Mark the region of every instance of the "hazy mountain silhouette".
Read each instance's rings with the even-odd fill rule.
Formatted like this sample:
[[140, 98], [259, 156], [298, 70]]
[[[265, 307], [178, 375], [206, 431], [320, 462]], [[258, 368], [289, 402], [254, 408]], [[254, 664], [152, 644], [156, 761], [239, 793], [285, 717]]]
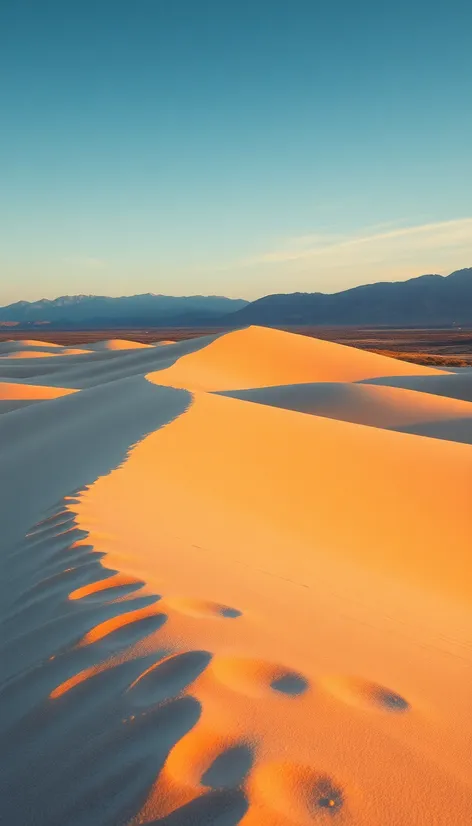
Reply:
[[425, 275], [402, 282], [382, 282], [360, 286], [334, 294], [314, 293], [300, 293], [268, 295], [251, 303], [227, 317], [227, 323], [241, 327], [248, 325], [279, 326], [303, 325], [378, 326], [431, 326], [472, 325], [472, 268], [465, 268], [447, 276]]
[[115, 297], [83, 295], [71, 296], [62, 296], [53, 300], [43, 299], [33, 302], [22, 301], [0, 308], [0, 322], [16, 322], [18, 326], [35, 326], [39, 324], [46, 324], [53, 327], [74, 328], [92, 328], [120, 326], [204, 326], [212, 323], [215, 319], [244, 307], [248, 302], [241, 299], [230, 299], [218, 296], [200, 296], [178, 297], [149, 294], [131, 296]]
[[102, 296], [63, 296], [52, 300], [44, 299], [34, 302], [20, 301], [0, 309], [0, 323], [9, 322], [23, 328], [46, 324], [51, 327], [66, 329], [93, 329], [118, 327], [241, 327], [252, 325], [288, 327], [305, 325], [346, 326], [472, 326], [472, 267], [452, 272], [449, 276], [425, 275], [402, 282], [382, 282], [360, 286], [334, 294], [316, 293], [298, 293], [269, 295], [250, 303], [242, 299], [231, 299], [219, 296], [199, 296], [181, 297], [147, 294], [114, 298]]

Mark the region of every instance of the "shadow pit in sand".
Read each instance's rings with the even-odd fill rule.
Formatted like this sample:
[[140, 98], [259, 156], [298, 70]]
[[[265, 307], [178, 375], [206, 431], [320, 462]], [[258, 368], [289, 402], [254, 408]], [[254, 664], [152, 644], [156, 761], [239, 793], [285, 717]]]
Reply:
[[344, 802], [344, 797], [341, 789], [334, 784], [329, 777], [321, 777], [315, 785], [312, 795], [311, 806], [314, 812], [325, 812], [330, 815], [335, 815], [342, 809]]
[[237, 826], [248, 810], [248, 804], [243, 792], [236, 790], [226, 790], [222, 791], [213, 791], [204, 795], [164, 817], [151, 822], [147, 826], [198, 826]]
[[382, 685], [362, 678], [344, 677], [327, 677], [324, 682], [329, 691], [339, 699], [345, 702], [362, 708], [399, 714], [409, 711], [411, 707], [409, 702], [401, 695], [395, 691]]
[[201, 781], [202, 784], [216, 790], [218, 789], [237, 788], [243, 784], [253, 764], [253, 751], [247, 744], [237, 744], [227, 749], [217, 756], [202, 776]]
[[172, 697], [177, 696], [199, 677], [211, 660], [212, 656], [209, 652], [196, 650], [172, 655], [150, 667], [130, 686], [129, 693], [135, 706], [147, 706], [163, 702]]
[[226, 618], [236, 618], [242, 615], [242, 612], [237, 609], [228, 607], [225, 607], [221, 609], [221, 615]]
[[306, 679], [300, 675], [295, 673], [288, 673], [276, 678], [272, 681], [270, 687], [278, 692], [292, 696], [297, 696], [305, 692], [308, 687], [308, 683]]

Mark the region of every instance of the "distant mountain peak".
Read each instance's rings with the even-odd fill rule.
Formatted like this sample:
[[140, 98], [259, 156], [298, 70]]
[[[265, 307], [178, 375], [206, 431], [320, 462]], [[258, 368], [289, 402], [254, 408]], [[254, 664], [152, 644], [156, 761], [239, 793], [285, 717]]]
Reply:
[[64, 295], [51, 299], [45, 298], [31, 302], [23, 301], [0, 308], [0, 321], [9, 322], [28, 327], [43, 323], [67, 329], [72, 328], [126, 327], [153, 326], [203, 326], [211, 324], [215, 319], [242, 308], [248, 304], [245, 300], [214, 296], [170, 296], [148, 293], [136, 295], [111, 297], [81, 294], [75, 295]]
[[464, 268], [453, 272], [446, 278], [457, 280], [462, 280], [466, 281], [472, 278], [472, 267], [468, 268]]
[[444, 276], [437, 274], [426, 274], [400, 282], [378, 282], [359, 286], [332, 294], [318, 293], [298, 293], [269, 295], [241, 309], [228, 319], [229, 323], [244, 326], [251, 324], [279, 327], [302, 326], [444, 326], [472, 326], [472, 268], [465, 268]]

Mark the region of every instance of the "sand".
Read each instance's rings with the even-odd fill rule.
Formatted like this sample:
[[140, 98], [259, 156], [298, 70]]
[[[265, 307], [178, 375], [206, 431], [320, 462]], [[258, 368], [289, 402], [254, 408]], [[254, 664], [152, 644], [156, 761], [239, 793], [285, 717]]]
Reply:
[[30, 406], [0, 415], [2, 549], [0, 575], [2, 616], [0, 726], [4, 770], [0, 779], [0, 821], [11, 824], [136, 826], [142, 824], [281, 826], [337, 823], [341, 826], [465, 826], [472, 822], [472, 671], [471, 440], [472, 372], [448, 373], [278, 331], [252, 328], [234, 333], [129, 352], [105, 348], [83, 355], [34, 359], [17, 378], [18, 359], [0, 367], [4, 399], [30, 400]]
[[159, 384], [194, 390], [217, 391], [313, 382], [356, 381], [395, 376], [422, 377], [440, 377], [445, 371], [399, 361], [365, 351], [356, 351], [354, 357], [352, 348], [322, 340], [272, 329], [265, 329], [263, 335], [259, 327], [252, 327], [217, 337], [205, 347], [189, 354], [175, 362], [170, 368], [160, 371]]
[[222, 395], [271, 406], [376, 427], [433, 436], [472, 443], [472, 403], [451, 397], [435, 395], [393, 387], [356, 383], [330, 382], [313, 383], [257, 388], [247, 390], [223, 391]]
[[13, 383], [0, 381], [0, 413], [7, 412], [40, 401], [56, 398], [76, 392], [74, 389], [55, 387], [51, 387], [42, 385], [36, 386], [32, 384]]
[[115, 339], [108, 339], [110, 340], [99, 341], [92, 344], [84, 345], [83, 349], [89, 351], [105, 351], [128, 350], [143, 349], [153, 345], [127, 340]]

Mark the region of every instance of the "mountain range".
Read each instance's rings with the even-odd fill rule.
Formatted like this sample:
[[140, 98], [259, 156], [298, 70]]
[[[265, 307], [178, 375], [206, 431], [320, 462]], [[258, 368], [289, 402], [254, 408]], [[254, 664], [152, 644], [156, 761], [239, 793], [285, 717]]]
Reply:
[[155, 327], [213, 327], [234, 328], [252, 325], [280, 327], [303, 326], [472, 326], [472, 268], [466, 268], [444, 276], [433, 274], [425, 275], [400, 282], [381, 282], [360, 286], [333, 294], [317, 292], [307, 293], [272, 294], [251, 302], [217, 296], [176, 297], [151, 294], [117, 297], [95, 296], [91, 295], [63, 296], [53, 300], [44, 299], [34, 302], [21, 301], [0, 308], [0, 324], [26, 328], [46, 325], [58, 329], [81, 329]]
[[201, 326], [212, 325], [214, 321], [245, 307], [249, 303], [241, 299], [233, 299], [217, 296], [170, 296], [147, 293], [130, 296], [112, 297], [88, 295], [62, 296], [52, 300], [44, 299], [33, 302], [21, 301], [0, 308], [0, 324], [12, 323], [16, 326], [28, 326], [46, 325], [56, 328], [87, 328], [118, 327]]
[[433, 326], [472, 325], [472, 268], [466, 268], [444, 276], [435, 274], [425, 275], [400, 282], [381, 282], [360, 286], [334, 294], [316, 293], [298, 293], [270, 295], [257, 300], [236, 311], [231, 318], [231, 322], [241, 326], [253, 324], [264, 326], [284, 326], [320, 325], [327, 326]]

